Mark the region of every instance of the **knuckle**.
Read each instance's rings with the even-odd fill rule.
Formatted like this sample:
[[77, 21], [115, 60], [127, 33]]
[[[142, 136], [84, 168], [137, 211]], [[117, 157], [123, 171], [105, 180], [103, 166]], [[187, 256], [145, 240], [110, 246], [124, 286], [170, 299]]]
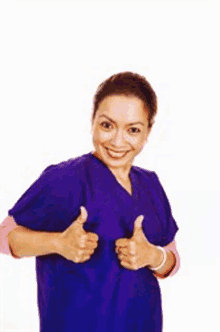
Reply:
[[85, 248], [85, 241], [84, 240], [80, 240], [79, 245], [80, 248]]
[[137, 266], [134, 262], [132, 265], [132, 268], [135, 270], [137, 270]]
[[89, 233], [90, 237], [91, 240], [94, 241], [98, 241], [98, 235], [95, 233]]
[[77, 263], [79, 262], [79, 257], [77, 256], [75, 256], [74, 262]]
[[78, 257], [81, 258], [83, 254], [83, 250], [78, 250]]
[[134, 265], [136, 262], [136, 257], [131, 257], [131, 260]]
[[88, 255], [84, 257], [83, 262], [86, 261], [90, 259], [90, 256]]
[[134, 241], [130, 241], [129, 246], [131, 250], [134, 250], [135, 248], [135, 242]]
[[85, 242], [87, 237], [84, 233], [82, 236], [81, 234], [81, 242]]
[[129, 252], [131, 255], [135, 255], [135, 250], [134, 249], [130, 249]]

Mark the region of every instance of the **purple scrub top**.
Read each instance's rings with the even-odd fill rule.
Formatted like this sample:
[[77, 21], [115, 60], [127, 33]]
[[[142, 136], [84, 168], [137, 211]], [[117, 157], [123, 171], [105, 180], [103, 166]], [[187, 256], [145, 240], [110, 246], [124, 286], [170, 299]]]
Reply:
[[147, 239], [154, 245], [165, 246], [174, 240], [175, 234], [179, 229], [173, 217], [168, 199], [156, 173], [136, 166], [131, 166], [130, 175], [132, 187], [132, 196], [119, 184], [113, 174], [103, 162], [90, 152], [79, 157], [47, 167], [40, 176], [21, 197], [8, 213], [13, 216], [17, 224], [37, 231], [62, 232], [80, 215], [80, 206], [84, 206], [88, 213], [88, 218], [83, 227], [87, 231], [96, 233], [99, 237], [98, 246], [89, 260], [83, 263], [75, 263], [57, 254], [51, 254], [36, 257], [36, 269], [38, 293], [38, 306], [40, 322], [40, 332], [73, 332], [77, 331], [96, 332], [161, 332], [163, 323], [160, 287], [157, 279], [148, 267], [141, 268], [137, 270], [129, 270], [122, 266], [115, 252], [115, 241], [120, 238], [130, 238], [133, 233], [135, 219], [140, 215], [144, 215], [142, 226]]

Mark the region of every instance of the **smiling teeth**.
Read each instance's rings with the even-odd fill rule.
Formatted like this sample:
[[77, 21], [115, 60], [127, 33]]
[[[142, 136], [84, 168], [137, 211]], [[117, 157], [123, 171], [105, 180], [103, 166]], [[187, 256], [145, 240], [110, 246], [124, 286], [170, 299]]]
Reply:
[[124, 152], [115, 152], [111, 150], [107, 149], [108, 154], [112, 157], [120, 158], [124, 156], [127, 152], [128, 151]]

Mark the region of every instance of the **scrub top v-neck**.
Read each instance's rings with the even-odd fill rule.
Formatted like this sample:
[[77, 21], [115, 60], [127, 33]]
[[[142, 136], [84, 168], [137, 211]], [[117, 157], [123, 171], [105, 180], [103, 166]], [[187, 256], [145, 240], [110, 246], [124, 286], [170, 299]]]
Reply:
[[145, 215], [142, 223], [143, 231], [150, 242], [156, 245], [164, 246], [173, 241], [178, 228], [172, 214], [169, 202], [156, 173], [136, 166], [131, 166], [130, 175], [132, 190], [132, 195], [118, 182], [113, 174], [104, 163], [90, 152], [81, 156], [46, 168], [40, 176], [21, 197], [8, 213], [13, 216], [17, 224], [35, 230], [51, 232], [62, 232], [74, 222], [80, 213], [80, 206], [84, 206], [89, 214], [83, 228], [87, 231], [95, 233], [99, 236], [98, 246], [89, 260], [83, 263], [75, 263], [57, 254], [53, 254], [36, 257], [36, 270], [38, 290], [38, 303], [40, 323], [40, 332], [60, 331], [65, 332], [79, 331], [104, 332], [162, 332], [162, 318], [161, 295], [158, 281], [151, 270], [146, 267], [136, 270], [130, 270], [122, 267], [115, 251], [115, 241], [120, 238], [130, 238], [133, 233], [135, 219], [140, 215]]
[[114, 183], [113, 182], [113, 186], [115, 182], [116, 187], [117, 185], [120, 187], [119, 190], [121, 189], [122, 192], [126, 191], [125, 192], [125, 194], [129, 196], [132, 200], [136, 200], [137, 199], [136, 186], [135, 179], [132, 168], [133, 166], [131, 168], [129, 176], [131, 184], [132, 193], [131, 194], [120, 184], [115, 176], [111, 171], [104, 163], [103, 161], [98, 158], [95, 154], [91, 153], [90, 154], [91, 156], [96, 162], [101, 164], [106, 170], [107, 171], [106, 174], [109, 174], [110, 178], [112, 178]]

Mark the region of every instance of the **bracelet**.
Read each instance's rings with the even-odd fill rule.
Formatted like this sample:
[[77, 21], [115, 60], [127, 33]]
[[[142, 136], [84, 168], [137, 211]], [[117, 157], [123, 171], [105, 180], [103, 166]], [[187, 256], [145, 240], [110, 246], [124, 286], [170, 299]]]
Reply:
[[162, 251], [164, 255], [162, 263], [157, 267], [155, 268], [149, 268], [154, 271], [157, 270], [161, 269], [165, 263], [167, 258], [167, 255], [165, 249], [162, 247], [158, 246], [156, 247]]

